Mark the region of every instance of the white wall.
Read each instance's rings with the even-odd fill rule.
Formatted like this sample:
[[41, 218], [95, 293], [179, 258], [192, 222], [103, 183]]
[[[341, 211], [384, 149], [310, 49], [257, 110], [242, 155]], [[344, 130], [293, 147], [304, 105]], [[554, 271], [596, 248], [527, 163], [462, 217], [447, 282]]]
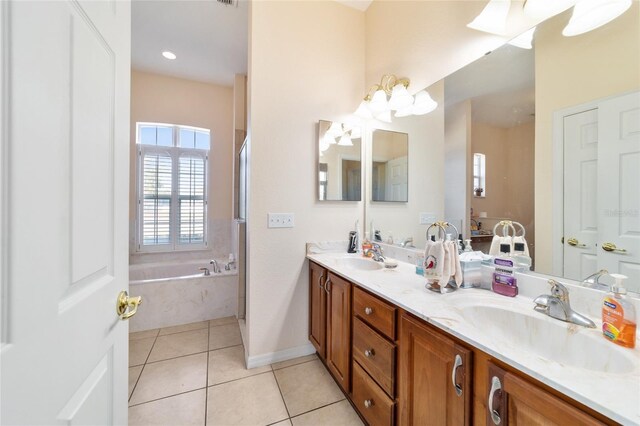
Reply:
[[470, 238], [469, 226], [470, 186], [472, 181], [471, 168], [468, 159], [471, 152], [471, 100], [466, 100], [448, 108], [445, 115], [445, 164], [444, 169], [445, 181], [444, 185], [445, 219], [450, 220], [460, 219], [462, 223], [461, 231], [465, 238]]
[[[233, 97], [232, 88], [133, 70], [131, 76], [131, 104], [130, 225], [130, 263], [169, 261], [191, 258], [227, 257], [231, 249], [232, 190]], [[136, 122], [157, 122], [186, 125], [211, 129], [211, 149], [209, 157], [209, 184], [210, 194], [208, 210], [209, 222], [209, 242], [210, 250], [193, 252], [140, 254], [135, 254], [135, 238], [137, 168], [136, 141]]]
[[[252, 2], [250, 8], [248, 116], [251, 160], [248, 241], [247, 329], [249, 365], [271, 362], [273, 353], [290, 350], [308, 351], [308, 265], [305, 259], [305, 242], [316, 240], [346, 240], [357, 219], [362, 222], [363, 202], [317, 202], [317, 127], [319, 119], [343, 121], [355, 108], [364, 91], [364, 14], [333, 1], [283, 1], [278, 2]], [[288, 229], [267, 229], [267, 212], [289, 212], [295, 214], [295, 227]]]

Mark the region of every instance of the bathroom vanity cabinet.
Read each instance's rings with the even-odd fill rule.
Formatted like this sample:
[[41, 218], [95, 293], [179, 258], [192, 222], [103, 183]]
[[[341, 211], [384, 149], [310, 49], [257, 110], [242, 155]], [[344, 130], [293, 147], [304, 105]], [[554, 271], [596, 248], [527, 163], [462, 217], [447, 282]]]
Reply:
[[[588, 425], [617, 424], [611, 420], [489, 355], [481, 350], [443, 331], [386, 300], [310, 261], [310, 339], [326, 366], [365, 422], [371, 426], [386, 425], [542, 425], [555, 424]], [[488, 407], [491, 393], [492, 407]], [[494, 376], [500, 385], [494, 384]]]
[[351, 374], [350, 370], [351, 354], [350, 350], [351, 340], [351, 300], [352, 284], [311, 261], [310, 272], [310, 303], [309, 309], [310, 315], [310, 339], [321, 358], [333, 376], [345, 392], [350, 393], [350, 382]]

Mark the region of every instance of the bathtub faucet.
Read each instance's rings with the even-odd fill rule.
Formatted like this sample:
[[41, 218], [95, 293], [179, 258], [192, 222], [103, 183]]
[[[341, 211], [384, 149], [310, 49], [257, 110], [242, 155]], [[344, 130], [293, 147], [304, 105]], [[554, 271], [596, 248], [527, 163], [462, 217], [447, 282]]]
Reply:
[[209, 262], [212, 266], [212, 271], [215, 273], [220, 273], [221, 271], [219, 266], [216, 260], [212, 260]]
[[209, 268], [203, 267], [204, 268], [199, 268], [199, 270], [204, 272], [204, 276], [208, 276], [210, 275], [210, 271]]

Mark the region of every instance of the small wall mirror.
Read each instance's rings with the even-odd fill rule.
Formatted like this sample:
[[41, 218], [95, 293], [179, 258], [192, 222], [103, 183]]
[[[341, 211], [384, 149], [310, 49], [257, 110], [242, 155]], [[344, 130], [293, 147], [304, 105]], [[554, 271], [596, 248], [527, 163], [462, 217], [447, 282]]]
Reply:
[[341, 123], [328, 121], [320, 120], [318, 136], [318, 200], [323, 201], [361, 201], [361, 178], [362, 174], [361, 149], [361, 141], [362, 137], [360, 128]]
[[408, 202], [408, 134], [404, 133], [377, 129], [372, 132], [372, 166], [371, 187], [372, 201], [403, 202]]

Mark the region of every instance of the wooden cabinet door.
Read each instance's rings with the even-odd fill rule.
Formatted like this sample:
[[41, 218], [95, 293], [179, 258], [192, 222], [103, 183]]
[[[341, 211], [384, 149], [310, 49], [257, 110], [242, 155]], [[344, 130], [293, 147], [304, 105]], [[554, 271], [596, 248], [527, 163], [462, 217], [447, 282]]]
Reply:
[[403, 313], [400, 320], [398, 390], [399, 412], [398, 420], [400, 425], [468, 425], [471, 421], [472, 390], [471, 386], [472, 368], [472, 351], [460, 346], [440, 332]]
[[322, 267], [310, 261], [309, 302], [310, 300], [309, 311], [309, 339], [323, 360], [326, 356], [326, 292], [324, 286], [327, 279], [327, 271]]
[[[512, 426], [523, 425], [543, 426], [562, 425], [580, 425], [591, 426], [604, 424], [578, 408], [573, 406], [533, 383], [524, 379], [517, 375], [506, 371], [492, 363], [489, 363], [489, 374], [487, 399], [493, 394], [493, 398], [487, 404], [487, 425], [508, 425]], [[491, 402], [493, 406], [489, 406]]]
[[351, 328], [351, 284], [347, 281], [329, 272], [329, 280], [327, 286], [328, 291], [327, 300], [327, 332], [326, 363], [330, 371], [341, 386], [345, 392], [349, 393], [350, 389]]

